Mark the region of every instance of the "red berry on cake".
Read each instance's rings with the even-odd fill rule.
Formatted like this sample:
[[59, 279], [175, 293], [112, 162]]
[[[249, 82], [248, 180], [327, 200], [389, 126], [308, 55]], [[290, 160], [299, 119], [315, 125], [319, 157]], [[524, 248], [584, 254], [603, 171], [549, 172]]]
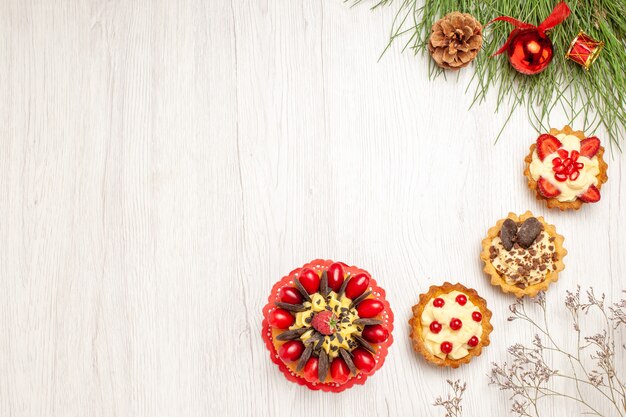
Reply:
[[383, 303], [376, 299], [370, 298], [372, 299], [367, 299], [363, 301], [357, 306], [357, 310], [359, 317], [364, 318], [368, 318], [375, 317], [383, 311], [384, 307]]
[[299, 304], [304, 300], [301, 294], [296, 288], [292, 287], [283, 287], [279, 293], [279, 297], [281, 300], [283, 302], [291, 304]]
[[463, 294], [459, 294], [456, 298], [455, 300], [459, 305], [463, 306], [465, 305], [467, 301], [467, 297]]
[[328, 276], [328, 286], [334, 291], [338, 293], [344, 281], [344, 271], [341, 263], [334, 263], [330, 265], [327, 272]]
[[457, 330], [461, 329], [462, 325], [462, 321], [460, 319], [456, 318], [452, 318], [449, 325], [451, 329], [456, 331]]
[[351, 299], [355, 299], [365, 292], [368, 287], [370, 278], [364, 273], [361, 273], [354, 276], [349, 280], [345, 289], [345, 295]]
[[318, 365], [319, 359], [315, 357], [311, 357], [307, 362], [304, 368], [304, 377], [307, 381], [312, 382], [318, 381]]
[[293, 324], [295, 320], [293, 316], [286, 310], [279, 308], [271, 312], [269, 318], [269, 322], [271, 326], [281, 329], [287, 329]]
[[348, 366], [345, 361], [341, 358], [337, 358], [332, 361], [330, 369], [331, 377], [335, 382], [342, 384], [346, 382], [350, 377], [350, 370]]
[[368, 341], [374, 343], [381, 343], [388, 339], [389, 334], [388, 330], [379, 324], [375, 325], [370, 325], [365, 327], [362, 332], [362, 336]]
[[445, 353], [443, 354], [448, 354], [452, 352], [453, 347], [452, 343], [445, 341], [441, 343], [440, 348], [441, 352]]
[[304, 350], [304, 346], [302, 342], [294, 340], [285, 343], [281, 346], [278, 352], [279, 357], [285, 361], [289, 361], [290, 362], [299, 359], [302, 354]]
[[320, 279], [317, 273], [310, 269], [306, 268], [301, 273], [299, 279], [300, 284], [305, 288], [308, 294], [312, 294], [318, 291], [320, 282]]
[[355, 349], [352, 353], [353, 353], [353, 361], [357, 368], [365, 373], [371, 372], [375, 368], [376, 363], [372, 354], [363, 348], [360, 347]]
[[429, 326], [430, 331], [435, 334], [437, 334], [442, 330], [442, 326], [439, 322], [435, 321], [433, 321]]

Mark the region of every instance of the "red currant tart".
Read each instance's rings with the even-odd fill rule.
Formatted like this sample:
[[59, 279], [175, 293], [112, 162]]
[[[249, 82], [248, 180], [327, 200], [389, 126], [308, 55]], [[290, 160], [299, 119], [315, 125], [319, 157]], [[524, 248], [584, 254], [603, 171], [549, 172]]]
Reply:
[[586, 137], [582, 131], [573, 131], [570, 126], [565, 126], [563, 130], [551, 129], [550, 134], [541, 134], [531, 147], [529, 155], [525, 158], [526, 166], [525, 173], [530, 188], [536, 191], [537, 199], [545, 200], [549, 208], [557, 208], [561, 210], [578, 209], [585, 203], [595, 203], [601, 199], [600, 189], [607, 180], [607, 164], [603, 159], [604, 149], [597, 137]]
[[455, 368], [470, 361], [472, 357], [480, 355], [483, 347], [490, 344], [489, 336], [493, 328], [490, 323], [492, 314], [483, 298], [479, 297], [475, 290], [466, 288], [460, 284], [451, 284], [446, 282], [441, 286], [431, 286], [427, 294], [420, 294], [419, 303], [413, 307], [413, 316], [409, 323], [411, 327], [411, 337], [414, 348], [419, 353], [428, 361], [440, 366], [449, 366]]
[[275, 284], [263, 312], [262, 335], [271, 354], [271, 358], [289, 380], [314, 390], [340, 392], [356, 384], [363, 384], [367, 378], [381, 367], [392, 342], [393, 314], [382, 290], [367, 271], [343, 263], [326, 260], [315, 260], [295, 270]]

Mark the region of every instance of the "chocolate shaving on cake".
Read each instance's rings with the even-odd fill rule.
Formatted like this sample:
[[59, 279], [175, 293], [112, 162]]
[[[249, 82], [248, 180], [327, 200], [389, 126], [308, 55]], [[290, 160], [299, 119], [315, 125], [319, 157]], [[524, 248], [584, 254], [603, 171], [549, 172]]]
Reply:
[[301, 294], [305, 300], [310, 302], [312, 300], [311, 299], [307, 291], [306, 290], [299, 281], [298, 279], [294, 279], [294, 284], [296, 288]]
[[375, 355], [376, 351], [372, 345], [363, 338], [360, 336], [355, 334], [353, 337], [360, 345], [371, 353]]
[[311, 337], [303, 342], [305, 346], [310, 345], [316, 345], [314, 344], [321, 339], [323, 343], [324, 336], [317, 332], [315, 332]]
[[517, 231], [517, 243], [524, 248], [527, 249], [533, 244], [543, 229], [543, 225], [534, 217], [530, 217], [524, 221]]
[[305, 349], [300, 358], [297, 364], [296, 369], [298, 372], [302, 370], [307, 362], [311, 356], [313, 351], [313, 347], [312, 345], [308, 345]]
[[501, 228], [500, 233], [500, 238], [502, 242], [504, 248], [508, 251], [512, 249], [515, 242], [516, 242], [518, 227], [516, 223], [512, 220], [507, 218], [504, 222]]
[[372, 293], [371, 291], [367, 291], [365, 292], [355, 299], [354, 299], [350, 305], [350, 308], [354, 308], [356, 307]]
[[343, 295], [345, 291], [345, 289], [351, 277], [349, 276], [347, 276], [341, 286], [338, 293], [337, 298], [340, 299]]
[[359, 325], [372, 325], [381, 324], [384, 322], [383, 321], [378, 319], [364, 318], [355, 319], [353, 323]]
[[293, 340], [298, 338], [307, 331], [310, 329], [304, 327], [303, 328], [285, 331], [286, 332], [281, 333], [275, 337], [276, 340], [283, 341]]
[[343, 348], [339, 348], [339, 352], [341, 356], [346, 363], [348, 367], [353, 375], [356, 375], [357, 371], [356, 367], [353, 362], [351, 354]]
[[322, 348], [323, 344], [325, 339], [324, 336], [320, 334], [322, 337], [318, 340], [316, 346], [315, 344], [314, 350], [318, 350]]
[[293, 304], [282, 302], [275, 302], [275, 305], [280, 308], [290, 311], [295, 312], [303, 312], [308, 310], [304, 305], [298, 304]]
[[329, 365], [329, 361], [327, 353], [322, 349], [319, 354], [318, 367], [318, 377], [321, 382], [324, 382], [327, 376], [328, 372]]
[[320, 290], [321, 295], [325, 298], [327, 298], [329, 294], [328, 279], [326, 270], [324, 270], [321, 275]]

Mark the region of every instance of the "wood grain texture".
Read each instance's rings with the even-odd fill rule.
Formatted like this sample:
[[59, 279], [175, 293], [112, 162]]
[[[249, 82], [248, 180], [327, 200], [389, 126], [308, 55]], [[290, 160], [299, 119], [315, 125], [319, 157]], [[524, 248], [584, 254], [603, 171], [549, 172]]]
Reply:
[[[532, 339], [531, 329], [506, 320], [511, 299], [490, 286], [480, 267], [480, 242], [489, 227], [509, 211], [532, 210], [557, 226], [569, 251], [562, 279], [548, 294], [556, 337], [568, 344], [567, 312], [559, 306], [568, 288], [593, 285], [614, 300], [626, 285], [624, 159], [618, 152], [609, 163], [609, 178], [601, 203], [572, 214], [550, 211], [534, 200], [522, 177], [523, 156], [535, 135], [523, 111], [516, 112], [500, 144], [491, 143], [506, 115], [493, 113], [494, 97], [469, 111], [470, 97], [463, 93], [472, 71], [428, 82], [426, 59], [393, 49], [377, 62], [387, 38], [394, 8], [374, 12], [337, 1], [120, 0], [42, 1], [4, 0], [0, 2], [0, 332], [0, 415], [8, 417], [61, 416], [285, 416], [290, 415], [441, 416], [430, 404], [445, 391], [445, 378], [468, 380], [465, 415], [507, 415], [507, 396], [486, 384], [490, 362], [506, 360], [506, 345]], [[309, 391], [286, 381], [269, 359], [260, 336], [261, 311], [273, 283], [295, 267], [317, 257], [337, 259], [368, 269], [385, 289], [396, 315], [395, 341], [385, 366], [363, 386], [335, 396]], [[493, 344], [472, 364], [453, 371], [433, 368], [414, 355], [409, 344], [407, 319], [419, 293], [445, 280], [459, 281], [480, 291], [494, 312]], [[555, 402], [547, 407], [547, 416], [581, 413], [577, 404]], [[552, 125], [561, 127], [565, 118], [557, 110]]]

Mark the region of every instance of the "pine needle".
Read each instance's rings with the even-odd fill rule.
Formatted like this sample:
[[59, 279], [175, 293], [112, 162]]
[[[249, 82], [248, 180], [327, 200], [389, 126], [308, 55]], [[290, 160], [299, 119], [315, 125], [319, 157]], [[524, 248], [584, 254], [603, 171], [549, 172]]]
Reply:
[[[490, 89], [497, 91], [496, 112], [505, 106], [510, 113], [496, 139], [497, 142], [516, 107], [526, 108], [530, 122], [538, 132], [549, 130], [551, 113], [556, 107], [563, 111], [571, 124], [583, 129], [590, 136], [601, 127], [605, 129], [613, 145], [621, 151], [620, 143], [626, 135], [626, 0], [571, 0], [567, 2], [572, 12], [565, 22], [551, 30], [549, 35], [554, 45], [554, 58], [548, 68], [538, 75], [528, 76], [516, 72], [509, 64], [505, 56], [490, 57], [505, 41], [513, 26], [503, 22], [496, 22], [485, 29], [483, 49], [475, 61], [475, 72], [466, 91], [474, 89], [471, 107], [484, 102]], [[371, 8], [398, 5], [390, 33], [390, 39], [382, 54], [396, 41], [404, 39], [403, 50], [410, 49], [416, 54], [425, 54], [431, 26], [438, 19], [449, 12], [458, 11], [469, 13], [484, 23], [498, 16], [507, 15], [537, 25], [550, 14], [558, 0], [513, 1], [515, 0], [381, 0]], [[567, 48], [580, 29], [593, 38], [605, 42], [605, 46], [597, 60], [588, 71], [575, 63], [564, 58]], [[445, 71], [429, 62], [429, 78], [445, 75]]]

